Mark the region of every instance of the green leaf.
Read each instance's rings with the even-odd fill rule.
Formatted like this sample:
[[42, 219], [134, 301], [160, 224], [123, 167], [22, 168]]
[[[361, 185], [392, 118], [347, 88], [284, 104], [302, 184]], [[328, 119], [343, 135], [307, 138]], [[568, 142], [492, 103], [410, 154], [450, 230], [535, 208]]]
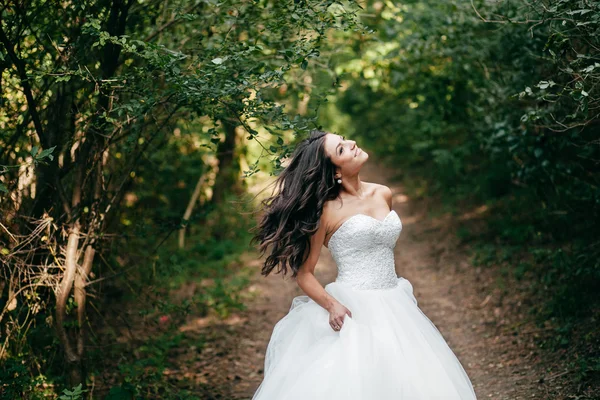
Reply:
[[216, 58], [215, 58], [211, 60], [213, 63], [218, 65], [222, 64], [225, 60], [224, 58], [218, 57]]
[[2, 183], [0, 183], [0, 192], [4, 192], [7, 193], [9, 192], [7, 187]]
[[306, 70], [308, 65], [308, 61], [305, 59], [304, 59], [301, 64], [301, 68], [304, 70]]
[[52, 153], [56, 147], [57, 146], [53, 146], [53, 147], [44, 150], [36, 157], [39, 159], [43, 159], [46, 157], [47, 157], [51, 160], [53, 160], [53, 156]]
[[583, 15], [593, 11], [594, 10], [588, 9], [581, 9], [577, 10], [567, 11], [567, 14], [574, 15], [576, 14]]
[[71, 79], [71, 75], [61, 75], [56, 78], [56, 82], [67, 82]]
[[540, 81], [537, 86], [541, 89], [545, 89], [549, 87], [550, 85], [550, 83], [546, 81]]

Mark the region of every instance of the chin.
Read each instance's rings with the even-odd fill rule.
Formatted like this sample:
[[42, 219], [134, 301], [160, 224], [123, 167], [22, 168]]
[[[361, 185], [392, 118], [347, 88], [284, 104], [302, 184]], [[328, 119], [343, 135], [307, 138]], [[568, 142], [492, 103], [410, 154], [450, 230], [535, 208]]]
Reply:
[[367, 162], [369, 157], [367, 156], [369, 155], [365, 155], [362, 159], [362, 160], [359, 161], [361, 165], [361, 167]]

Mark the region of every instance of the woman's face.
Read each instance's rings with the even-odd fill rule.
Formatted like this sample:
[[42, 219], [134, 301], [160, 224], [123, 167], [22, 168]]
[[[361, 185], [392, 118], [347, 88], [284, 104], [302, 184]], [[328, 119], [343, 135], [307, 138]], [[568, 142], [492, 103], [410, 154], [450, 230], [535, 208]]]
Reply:
[[368, 154], [360, 149], [353, 140], [348, 140], [343, 136], [331, 133], [327, 133], [325, 136], [325, 140], [324, 144], [326, 153], [328, 154], [334, 164], [338, 167], [336, 177], [347, 175], [352, 175], [357, 173], [368, 158]]

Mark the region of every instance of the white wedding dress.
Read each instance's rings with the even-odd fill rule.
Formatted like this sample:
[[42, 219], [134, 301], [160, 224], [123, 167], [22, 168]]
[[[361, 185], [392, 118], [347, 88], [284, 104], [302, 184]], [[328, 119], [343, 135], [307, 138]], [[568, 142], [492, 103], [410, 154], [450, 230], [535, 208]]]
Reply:
[[411, 283], [396, 274], [393, 250], [402, 229], [402, 223], [396, 212], [392, 210], [383, 221], [364, 214], [357, 214], [347, 219], [330, 238], [329, 249], [338, 267], [338, 275], [335, 281], [326, 285], [325, 290], [351, 311], [352, 317], [346, 315], [341, 331], [334, 331], [329, 324], [329, 313], [307, 296], [298, 296], [293, 299], [289, 312], [274, 327], [265, 357], [264, 379], [254, 395], [252, 400], [428, 400], [432, 399], [457, 400], [476, 399], [472, 384], [459, 361], [435, 326], [418, 307]]

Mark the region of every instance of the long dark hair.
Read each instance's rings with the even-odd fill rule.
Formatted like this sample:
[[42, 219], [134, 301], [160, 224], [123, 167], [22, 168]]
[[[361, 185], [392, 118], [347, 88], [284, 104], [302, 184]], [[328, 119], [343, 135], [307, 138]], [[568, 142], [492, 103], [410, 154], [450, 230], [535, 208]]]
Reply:
[[324, 204], [328, 201], [338, 197], [341, 186], [334, 181], [335, 166], [325, 151], [324, 145], [326, 132], [314, 129], [308, 138], [303, 140], [297, 145], [289, 165], [282, 170], [275, 182], [274, 194], [261, 202], [264, 212], [257, 227], [258, 232], [249, 243], [259, 242], [260, 256], [264, 255], [268, 247], [272, 245], [272, 251], [266, 259], [262, 268], [261, 274], [267, 276], [275, 269], [275, 273], [281, 273], [284, 277], [291, 269], [292, 277], [296, 277], [299, 270], [310, 252], [310, 237], [318, 228]]

